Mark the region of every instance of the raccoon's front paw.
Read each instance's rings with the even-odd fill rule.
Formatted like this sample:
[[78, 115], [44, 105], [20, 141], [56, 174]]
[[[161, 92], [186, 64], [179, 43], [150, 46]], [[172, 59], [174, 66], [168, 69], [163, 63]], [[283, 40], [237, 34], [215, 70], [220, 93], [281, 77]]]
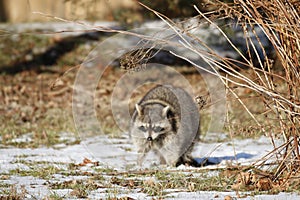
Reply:
[[138, 157], [137, 162], [138, 166], [142, 166], [142, 165], [144, 161], [145, 155], [147, 154], [143, 153], [140, 153]]

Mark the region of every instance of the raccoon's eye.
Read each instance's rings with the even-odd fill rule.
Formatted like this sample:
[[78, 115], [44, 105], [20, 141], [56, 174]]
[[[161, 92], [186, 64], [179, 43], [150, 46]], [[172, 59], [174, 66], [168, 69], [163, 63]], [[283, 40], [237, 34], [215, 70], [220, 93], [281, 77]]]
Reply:
[[144, 126], [139, 126], [138, 129], [144, 132], [148, 131], [146, 130], [148, 129]]
[[161, 132], [165, 130], [165, 128], [159, 126], [155, 126], [154, 128], [153, 126], [153, 131], [156, 132]]

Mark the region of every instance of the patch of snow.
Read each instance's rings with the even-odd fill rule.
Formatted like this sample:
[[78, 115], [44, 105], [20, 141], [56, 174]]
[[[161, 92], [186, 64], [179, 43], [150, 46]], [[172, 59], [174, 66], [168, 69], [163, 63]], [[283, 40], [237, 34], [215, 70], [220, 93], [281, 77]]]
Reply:
[[54, 189], [56, 190], [52, 190], [51, 193], [52, 194], [57, 196], [66, 198], [67, 197], [71, 197], [71, 192], [74, 190], [70, 189]]
[[[198, 200], [198, 199], [209, 200], [224, 200], [226, 196], [230, 196], [234, 199], [240, 199], [236, 193], [237, 192], [227, 192], [207, 191], [200, 191], [196, 192], [179, 192], [168, 194], [166, 198], [165, 199], [169, 200], [173, 199], [180, 200], [184, 200], [188, 199], [193, 200], [193, 199]], [[299, 195], [295, 193], [278, 193], [280, 194], [270, 195], [266, 195], [246, 196], [241, 198], [241, 199], [246, 200], [295, 200], [299, 199]], [[243, 196], [243, 193], [239, 193], [240, 196]]]
[[26, 199], [41, 199], [46, 196], [49, 195], [49, 191], [47, 185], [44, 183], [46, 182], [45, 180], [30, 176], [10, 176], [10, 179], [8, 180], [1, 180], [0, 183], [7, 184], [15, 185], [18, 192], [19, 191], [26, 191]]
[[32, 140], [33, 134], [31, 133], [26, 133], [28, 134], [23, 134], [19, 137], [12, 139], [11, 142], [16, 143], [28, 143], [32, 142]]
[[152, 200], [153, 198], [144, 193], [143, 193], [136, 189], [132, 189], [131, 191], [127, 191], [121, 192], [117, 193], [112, 189], [108, 189], [100, 188], [96, 190], [91, 192], [91, 194], [87, 197], [90, 199], [105, 199], [112, 198], [121, 199], [123, 196], [123, 198], [128, 197], [132, 198], [136, 200]]
[[208, 158], [210, 162], [217, 164], [224, 164], [228, 161], [236, 162], [242, 164], [248, 164], [255, 161], [260, 158], [264, 155], [273, 150], [273, 146], [269, 143], [269, 138], [265, 137], [262, 137], [256, 140], [254, 139], [237, 140], [237, 139], [227, 142], [211, 143], [207, 143], [201, 142], [196, 145], [192, 154], [198, 161], [202, 161], [204, 159]]
[[[88, 179], [90, 177], [84, 175], [70, 176], [59, 174], [53, 174], [49, 180], [45, 180], [29, 176], [22, 177], [15, 175], [10, 175], [8, 172], [13, 169], [29, 170], [29, 166], [25, 163], [44, 162], [49, 163], [49, 165], [54, 165], [58, 168], [67, 170], [69, 164], [81, 164], [85, 158], [99, 162], [100, 166], [97, 167], [100, 171], [107, 166], [121, 172], [137, 169], [141, 169], [136, 165], [137, 155], [128, 137], [119, 138], [110, 138], [106, 136], [98, 136], [93, 138], [87, 138], [79, 144], [65, 147], [61, 149], [47, 148], [44, 147], [35, 149], [4, 148], [0, 149], [0, 174], [5, 174], [9, 174], [6, 180], [0, 180], [0, 184], [15, 184], [18, 189], [25, 188], [28, 194], [27, 199], [35, 198], [41, 199], [52, 194], [60, 195], [66, 197], [70, 194], [70, 190], [58, 190], [49, 188], [49, 184], [61, 183], [65, 181], [80, 180]], [[272, 151], [273, 148], [267, 137], [262, 137], [258, 139], [235, 140], [221, 143], [217, 142], [206, 143], [201, 142], [196, 145], [192, 154], [198, 159], [207, 158], [216, 163], [215, 167], [226, 166], [227, 162], [235, 162], [242, 165], [250, 164], [260, 158], [268, 152]], [[152, 197], [148, 196], [139, 189], [133, 189], [116, 186], [116, 188], [99, 188], [89, 193], [89, 199], [98, 199], [112, 197], [130, 197], [134, 199], [152, 199]], [[191, 192], [171, 191], [170, 189], [167, 199], [223, 199], [227, 195], [234, 197], [238, 196], [233, 192], [205, 192], [201, 191], [197, 192]], [[260, 195], [253, 197], [247, 197], [246, 200], [251, 199], [260, 199], [264, 200], [275, 199], [296, 199], [300, 196], [292, 193], [281, 193], [277, 195]], [[94, 172], [90, 163], [77, 168], [81, 172]], [[165, 166], [154, 165], [152, 158], [148, 157], [147, 163], [150, 163], [151, 170], [158, 170]], [[181, 165], [176, 169], [181, 170], [194, 170], [190, 167]], [[172, 167], [165, 168], [175, 170]], [[214, 171], [210, 175], [216, 175]]]

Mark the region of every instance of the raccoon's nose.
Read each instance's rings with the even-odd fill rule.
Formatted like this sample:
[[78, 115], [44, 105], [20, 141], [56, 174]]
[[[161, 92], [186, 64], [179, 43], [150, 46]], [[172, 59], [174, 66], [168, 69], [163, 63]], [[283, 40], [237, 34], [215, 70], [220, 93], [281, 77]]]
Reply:
[[152, 141], [153, 139], [150, 135], [147, 139], [147, 141]]

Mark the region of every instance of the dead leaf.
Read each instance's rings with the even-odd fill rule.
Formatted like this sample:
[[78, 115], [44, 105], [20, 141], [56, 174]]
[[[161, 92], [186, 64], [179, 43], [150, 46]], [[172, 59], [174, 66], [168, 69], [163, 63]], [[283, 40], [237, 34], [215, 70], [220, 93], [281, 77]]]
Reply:
[[195, 191], [195, 184], [197, 183], [192, 182], [188, 184], [188, 187], [189, 191]]
[[128, 183], [128, 184], [130, 187], [134, 187], [135, 185], [133, 180], [129, 180]]
[[272, 181], [268, 178], [262, 178], [258, 180], [256, 184], [256, 186], [259, 190], [264, 191], [266, 191], [272, 189], [273, 187]]
[[82, 163], [78, 164], [78, 166], [85, 166], [89, 164], [92, 164], [94, 166], [99, 166], [99, 161], [96, 161], [94, 162], [87, 158], [84, 158]]
[[57, 88], [58, 87], [65, 85], [65, 84], [62, 80], [61, 78], [57, 78], [54, 82], [50, 83], [50, 89], [53, 90]]
[[150, 186], [154, 186], [156, 184], [156, 180], [152, 177], [150, 178], [145, 180], [144, 183], [146, 185]]
[[233, 200], [233, 197], [232, 197], [228, 195], [227, 194], [224, 198], [224, 200]]

